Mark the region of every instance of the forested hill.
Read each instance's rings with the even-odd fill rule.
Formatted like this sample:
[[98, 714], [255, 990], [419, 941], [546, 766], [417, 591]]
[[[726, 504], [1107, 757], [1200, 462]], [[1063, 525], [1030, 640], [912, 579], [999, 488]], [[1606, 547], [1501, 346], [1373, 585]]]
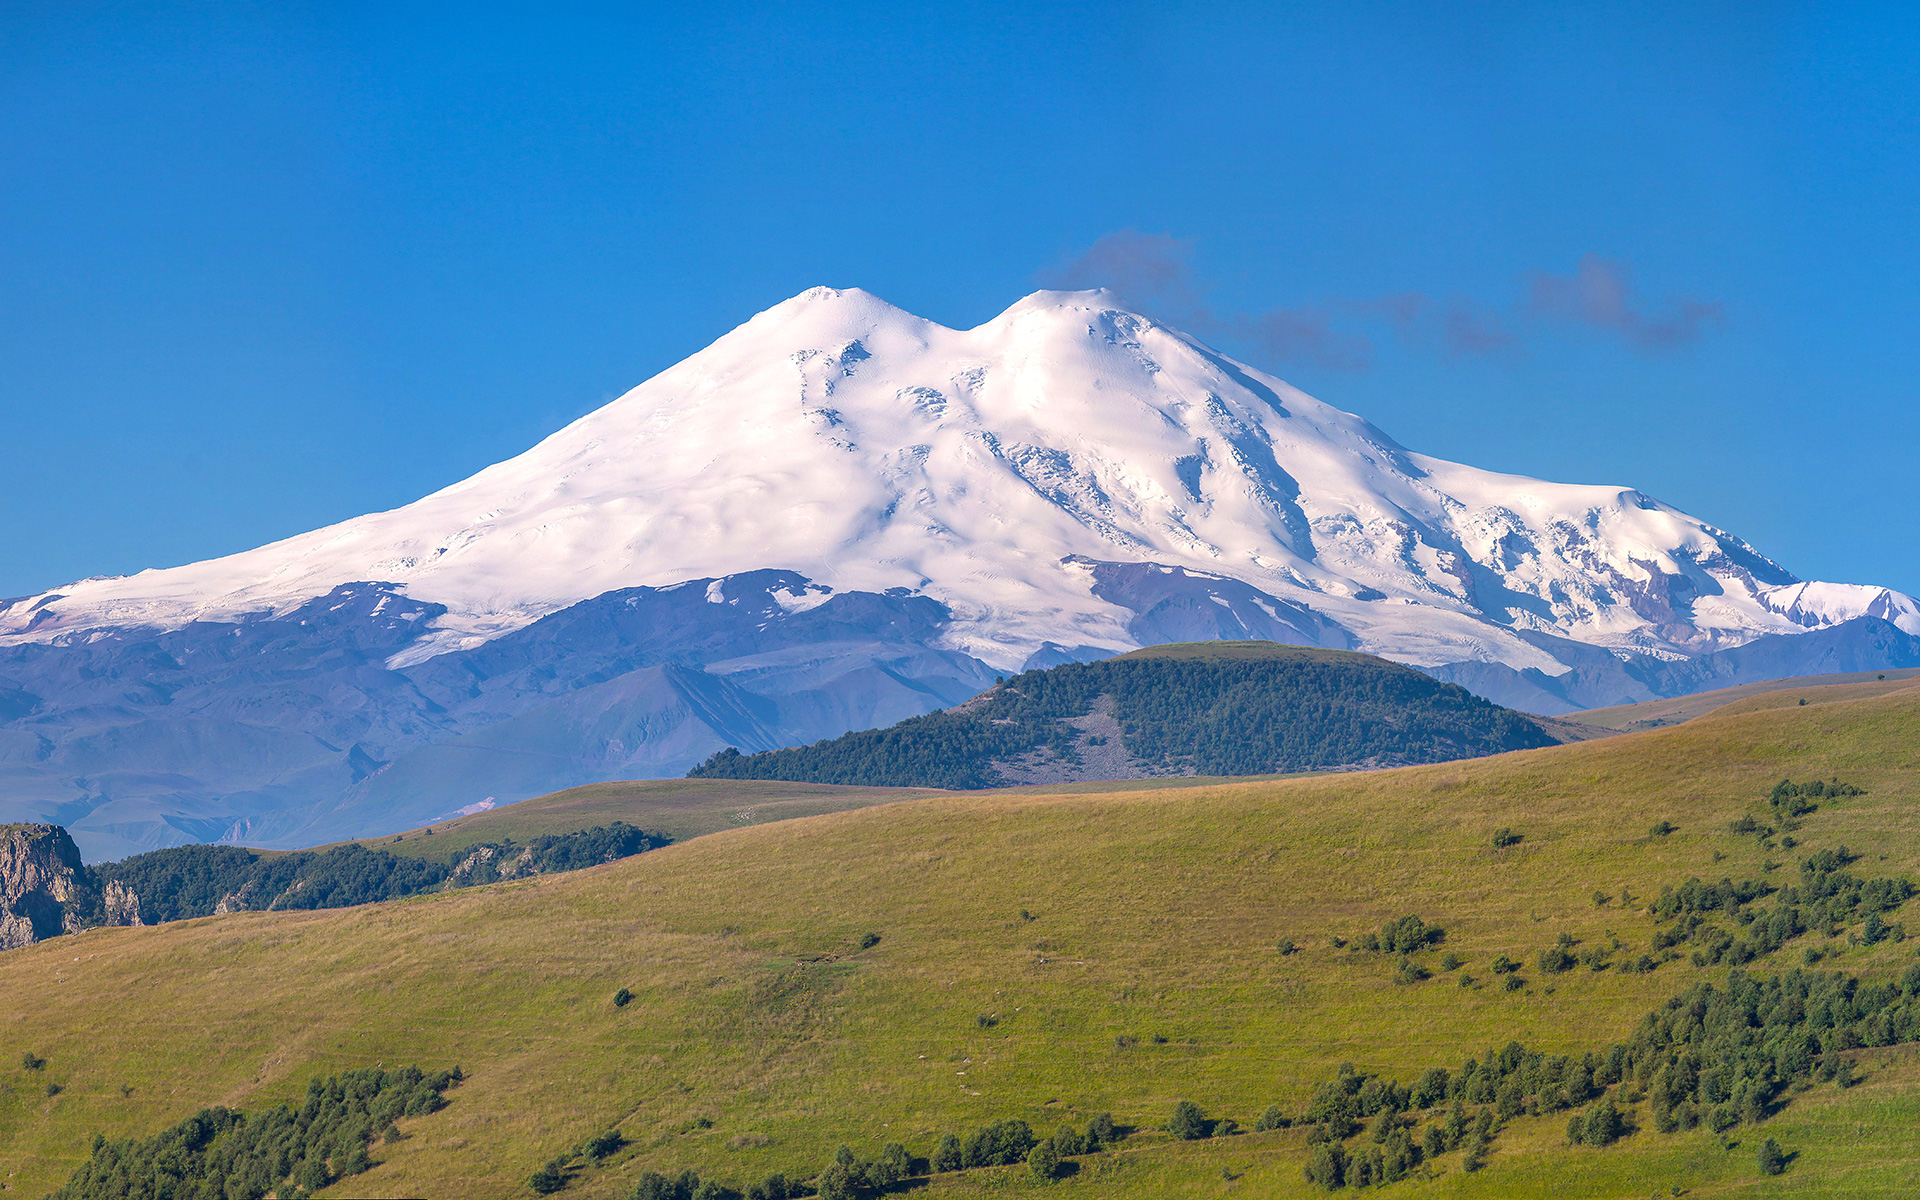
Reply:
[[1428, 763], [1555, 744], [1556, 739], [1526, 717], [1414, 670], [1370, 655], [1259, 642], [1213, 642], [1151, 647], [1104, 661], [1025, 672], [952, 709], [805, 746], [750, 755], [724, 750], [690, 772], [690, 777], [973, 789], [1021, 784], [1179, 775], [1250, 775], [1348, 767]]

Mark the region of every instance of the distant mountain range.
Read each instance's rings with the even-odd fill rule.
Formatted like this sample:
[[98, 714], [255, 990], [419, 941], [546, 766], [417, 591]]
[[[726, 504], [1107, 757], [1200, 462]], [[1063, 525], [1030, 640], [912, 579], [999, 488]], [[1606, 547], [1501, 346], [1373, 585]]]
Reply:
[[414, 503], [218, 560], [72, 585], [0, 603], [0, 819], [65, 824], [90, 858], [214, 838], [285, 847], [418, 824], [459, 809], [597, 780], [677, 775], [729, 744], [750, 751], [804, 743], [961, 703], [1010, 671], [1108, 656], [1158, 642], [1252, 638], [1382, 655], [1517, 708], [1550, 714], [1792, 674], [1920, 665], [1920, 603], [1888, 588], [1803, 582], [1741, 540], [1628, 488], [1550, 484], [1411, 453], [1374, 427], [1093, 293], [1037, 293], [975, 330], [947, 330], [856, 290], [813, 289], [768, 311], [524, 454]]

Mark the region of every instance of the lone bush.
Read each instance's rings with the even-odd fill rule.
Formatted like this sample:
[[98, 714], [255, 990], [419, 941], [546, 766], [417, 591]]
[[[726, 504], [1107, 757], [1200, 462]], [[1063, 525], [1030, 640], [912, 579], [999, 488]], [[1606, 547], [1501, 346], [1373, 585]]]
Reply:
[[1086, 1138], [1089, 1152], [1101, 1149], [1114, 1144], [1119, 1138], [1111, 1113], [1103, 1112], [1091, 1119], [1088, 1124]]
[[1769, 1137], [1757, 1151], [1757, 1166], [1762, 1175], [1773, 1176], [1781, 1174], [1786, 1170], [1787, 1162], [1786, 1156], [1776, 1140]]
[[1166, 1128], [1169, 1134], [1182, 1140], [1200, 1140], [1209, 1136], [1210, 1124], [1198, 1106], [1192, 1102], [1183, 1100], [1176, 1105], [1173, 1115]]
[[627, 987], [622, 987], [616, 991], [613, 997], [613, 1003], [615, 1007], [623, 1007], [629, 1003], [633, 998], [633, 993]]
[[1523, 840], [1523, 835], [1514, 831], [1508, 827], [1501, 827], [1493, 833], [1491, 841], [1495, 848], [1505, 848], [1517, 844]]

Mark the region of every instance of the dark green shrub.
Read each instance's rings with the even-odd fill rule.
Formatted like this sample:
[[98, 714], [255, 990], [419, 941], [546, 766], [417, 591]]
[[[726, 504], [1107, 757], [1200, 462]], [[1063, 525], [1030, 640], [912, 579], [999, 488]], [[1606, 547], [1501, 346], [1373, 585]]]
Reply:
[[47, 1060], [29, 1051], [22, 1054], [21, 1063], [23, 1069], [33, 1071], [43, 1069]]
[[1490, 968], [1496, 974], [1509, 974], [1518, 971], [1520, 964], [1504, 954], [1500, 954], [1490, 961]]
[[815, 1181], [815, 1189], [819, 1200], [857, 1200], [857, 1185], [849, 1168], [842, 1163], [834, 1162], [820, 1172]]
[[622, 987], [616, 991], [613, 997], [613, 1003], [615, 1007], [623, 1007], [629, 1003], [633, 998], [633, 993], [627, 987]]
[[964, 1166], [960, 1141], [954, 1134], [948, 1133], [943, 1135], [930, 1159], [930, 1168], [933, 1172], [942, 1173], [960, 1170]]
[[1200, 1140], [1209, 1136], [1210, 1124], [1198, 1106], [1192, 1102], [1183, 1100], [1177, 1104], [1166, 1129], [1171, 1136], [1183, 1140]]
[[1769, 1137], [1757, 1150], [1757, 1165], [1761, 1175], [1774, 1176], [1784, 1173], [1787, 1166], [1787, 1157], [1775, 1139]]
[[861, 936], [859, 943], [859, 949], [864, 950], [869, 949], [879, 943], [881, 939], [880, 935], [876, 932], [869, 931]]
[[1056, 1153], [1063, 1158], [1077, 1156], [1087, 1152], [1085, 1137], [1072, 1125], [1060, 1125], [1052, 1139]]
[[1346, 1182], [1348, 1159], [1345, 1149], [1336, 1142], [1320, 1142], [1312, 1147], [1305, 1168], [1306, 1178], [1329, 1192], [1343, 1187]]
[[1666, 819], [1661, 819], [1650, 828], [1650, 835], [1656, 837], [1664, 837], [1676, 831], [1678, 827]]
[[1447, 1098], [1450, 1075], [1447, 1069], [1437, 1067], [1426, 1069], [1410, 1093], [1409, 1102], [1413, 1108], [1422, 1109], [1433, 1107]]
[[1279, 954], [1283, 956], [1291, 955], [1296, 952], [1297, 948], [1296, 943], [1291, 939], [1281, 939], [1277, 944], [1276, 948]]
[[1513, 992], [1521, 990], [1526, 986], [1526, 981], [1522, 978], [1516, 975], [1510, 975], [1505, 980], [1503, 986], [1504, 990], [1508, 992]]
[[1494, 832], [1491, 840], [1493, 845], [1496, 849], [1509, 847], [1522, 841], [1524, 836], [1508, 827], [1501, 827]]
[[[1113, 1145], [1119, 1138], [1111, 1113], [1103, 1112], [1090, 1119], [1087, 1127], [1086, 1138], [1089, 1152]], [[1916, 974], [1915, 992], [1920, 992], [1920, 974]]]
[[1036, 1179], [1051, 1180], [1058, 1174], [1060, 1166], [1060, 1155], [1050, 1139], [1039, 1142], [1030, 1152], [1027, 1159], [1030, 1172]]
[[1450, 951], [1441, 957], [1440, 965], [1443, 972], [1450, 972], [1457, 969], [1467, 961], [1454, 952]]
[[545, 1164], [531, 1175], [527, 1184], [536, 1194], [547, 1195], [560, 1191], [567, 1186], [568, 1180], [565, 1170], [566, 1159], [557, 1158]]
[[1264, 1132], [1287, 1128], [1291, 1125], [1291, 1119], [1276, 1105], [1270, 1105], [1261, 1115], [1256, 1122], [1255, 1131]]
[[627, 1143], [624, 1137], [618, 1130], [608, 1130], [592, 1136], [581, 1145], [581, 1155], [596, 1162], [613, 1155]]
[[1566, 946], [1558, 945], [1541, 950], [1536, 962], [1542, 971], [1548, 974], [1559, 974], [1571, 969], [1576, 963], [1576, 958]]
[[1024, 1161], [1037, 1141], [1026, 1121], [1009, 1118], [978, 1130], [967, 1139], [962, 1148], [962, 1163], [968, 1169], [985, 1166], [1010, 1165]]

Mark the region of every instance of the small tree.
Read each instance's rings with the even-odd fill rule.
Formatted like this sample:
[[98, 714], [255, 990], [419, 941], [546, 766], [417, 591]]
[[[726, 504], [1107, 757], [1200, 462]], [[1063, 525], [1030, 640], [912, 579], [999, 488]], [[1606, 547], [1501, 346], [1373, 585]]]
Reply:
[[857, 1189], [849, 1169], [843, 1164], [836, 1161], [823, 1170], [816, 1178], [815, 1187], [819, 1200], [856, 1200]]
[[1060, 1125], [1053, 1138], [1054, 1147], [1058, 1155], [1063, 1158], [1083, 1154], [1086, 1149], [1084, 1136], [1071, 1125]]
[[1092, 1152], [1114, 1144], [1118, 1138], [1111, 1112], [1104, 1112], [1089, 1120], [1086, 1137], [1088, 1151]]
[[615, 1007], [623, 1007], [629, 1003], [633, 998], [633, 992], [624, 986], [617, 990], [613, 997], [613, 1003]]
[[1651, 836], [1658, 837], [1664, 837], [1675, 831], [1678, 827], [1668, 820], [1662, 819], [1653, 825], [1650, 829]]
[[1587, 1145], [1606, 1146], [1619, 1139], [1625, 1131], [1624, 1120], [1611, 1099], [1604, 1099], [1589, 1107], [1586, 1112], [1582, 1139]]
[[1173, 1115], [1166, 1128], [1170, 1135], [1183, 1140], [1200, 1140], [1209, 1136], [1210, 1126], [1200, 1108], [1192, 1102], [1183, 1100], [1176, 1105]]
[[943, 1135], [930, 1159], [930, 1168], [933, 1172], [942, 1173], [956, 1171], [962, 1169], [962, 1157], [961, 1146], [957, 1136], [951, 1132]]
[[555, 1159], [542, 1166], [528, 1179], [529, 1187], [537, 1194], [548, 1195], [559, 1191], [566, 1187], [568, 1181], [564, 1169], [564, 1159]]
[[1782, 1174], [1788, 1165], [1786, 1155], [1775, 1139], [1768, 1137], [1757, 1152], [1757, 1167], [1763, 1175], [1772, 1176]]
[[1514, 832], [1510, 827], [1501, 827], [1493, 833], [1491, 841], [1495, 848], [1505, 848], [1517, 844], [1522, 840], [1524, 835]]
[[1030, 1152], [1027, 1161], [1031, 1173], [1036, 1179], [1051, 1180], [1057, 1175], [1060, 1167], [1060, 1155], [1051, 1139], [1040, 1141]]
[[1261, 1115], [1256, 1122], [1255, 1131], [1264, 1132], [1290, 1127], [1291, 1121], [1277, 1105], [1270, 1105]]
[[1327, 1191], [1337, 1190], [1345, 1184], [1348, 1161], [1344, 1148], [1335, 1142], [1319, 1142], [1312, 1148], [1305, 1166], [1306, 1179]]

